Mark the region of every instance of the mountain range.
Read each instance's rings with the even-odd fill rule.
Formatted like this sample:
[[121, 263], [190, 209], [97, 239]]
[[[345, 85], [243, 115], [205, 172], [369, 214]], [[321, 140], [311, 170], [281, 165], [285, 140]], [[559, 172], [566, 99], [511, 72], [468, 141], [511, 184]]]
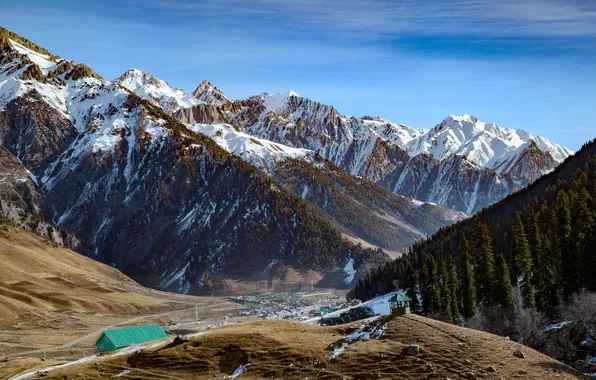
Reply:
[[356, 279], [349, 271], [361, 272], [388, 259], [380, 248], [395, 255], [433, 232], [493, 203], [553, 169], [572, 152], [544, 138], [482, 122], [471, 116], [449, 117], [431, 130], [415, 129], [377, 117], [349, 117], [328, 106], [290, 92], [275, 95], [261, 94], [242, 100], [230, 100], [221, 90], [204, 80], [190, 95], [140, 70], [130, 69], [113, 81], [106, 80], [88, 66], [62, 58], [10, 31], [0, 28], [0, 195], [20, 208], [65, 228], [81, 242], [81, 252], [117, 267], [145, 285], [186, 293], [201, 293], [204, 289], [225, 288], [232, 280], [259, 281], [282, 277], [290, 268], [299, 272], [302, 280], [348, 285]]

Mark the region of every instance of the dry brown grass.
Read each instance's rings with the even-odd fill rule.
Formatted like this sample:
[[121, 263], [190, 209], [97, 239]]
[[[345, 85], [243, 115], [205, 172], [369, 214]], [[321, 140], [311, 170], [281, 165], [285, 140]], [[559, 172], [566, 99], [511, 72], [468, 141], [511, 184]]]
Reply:
[[6, 320], [25, 313], [37, 310], [54, 311], [67, 310], [81, 313], [92, 312], [98, 314], [129, 314], [162, 310], [167, 302], [194, 303], [201, 299], [194, 297], [177, 296], [144, 288], [136, 283], [116, 269], [88, 258], [64, 248], [49, 244], [38, 236], [20, 229], [9, 227], [8, 231], [0, 231], [0, 317], [0, 329]]
[[[39, 236], [18, 228], [9, 227], [5, 230], [0, 230], [0, 310], [0, 360], [5, 356], [23, 355], [41, 357], [45, 348], [48, 352], [48, 356], [74, 360], [91, 351], [90, 346], [98, 330], [109, 326], [151, 323], [161, 323], [160, 318], [173, 323], [194, 319], [194, 310], [183, 312], [195, 305], [203, 306], [226, 302], [220, 298], [183, 296], [144, 288], [117, 270], [67, 249], [49, 243]], [[218, 311], [209, 309], [204, 311], [201, 316]], [[0, 373], [6, 370], [6, 366], [0, 362]], [[236, 308], [233, 304], [227, 302], [228, 308]], [[166, 313], [163, 317], [149, 317]], [[227, 314], [219, 310], [221, 315]]]
[[[288, 379], [316, 378], [321, 379], [464, 379], [473, 378], [496, 379], [578, 379], [582, 376], [572, 369], [529, 348], [521, 347], [525, 355], [524, 359], [516, 358], [512, 353], [521, 346], [506, 339], [481, 332], [458, 327], [416, 316], [408, 316], [388, 320], [386, 334], [379, 340], [358, 341], [351, 344], [336, 358], [330, 359], [332, 351], [329, 345], [341, 343], [345, 333], [353, 331], [357, 324], [337, 327], [320, 327], [286, 321], [263, 321], [220, 328], [194, 338], [186, 343], [165, 345], [158, 349], [143, 351], [133, 355], [110, 358], [106, 357], [94, 362], [48, 372], [47, 378], [63, 379], [84, 377], [88, 379], [111, 377], [130, 370], [123, 378], [161, 379], [168, 378], [181, 379], [220, 378], [231, 375], [240, 365], [248, 364], [246, 371], [238, 378], [247, 379], [279, 378]], [[420, 344], [421, 350], [418, 356], [406, 356], [408, 344]], [[498, 372], [489, 372], [490, 365]]]

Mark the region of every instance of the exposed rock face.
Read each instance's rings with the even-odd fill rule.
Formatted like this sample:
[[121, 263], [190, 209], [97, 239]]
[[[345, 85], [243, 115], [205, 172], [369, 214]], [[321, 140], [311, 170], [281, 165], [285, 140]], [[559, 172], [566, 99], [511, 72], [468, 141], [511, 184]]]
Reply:
[[44, 194], [40, 192], [27, 169], [22, 165], [12, 152], [2, 145], [0, 148], [0, 198], [8, 200], [24, 210], [30, 212], [43, 212], [42, 207], [48, 207]]
[[22, 208], [15, 203], [2, 199], [0, 201], [0, 212], [2, 216], [6, 218], [12, 223], [35, 233], [52, 242], [83, 253], [89, 252], [88, 247], [84, 246], [75, 236], [69, 233], [64, 229], [48, 221], [44, 220], [43, 215], [38, 213], [34, 210], [30, 211]]
[[537, 137], [522, 131], [504, 129], [494, 124], [485, 124], [470, 116], [450, 117], [431, 130], [418, 130], [382, 119], [367, 116], [360, 118], [343, 116], [333, 107], [319, 103], [290, 92], [273, 95], [264, 94], [252, 97], [242, 102], [231, 102], [222, 107], [195, 106], [187, 110], [181, 110], [173, 116], [187, 124], [227, 123], [250, 135], [292, 147], [313, 150], [352, 175], [365, 177], [382, 185], [394, 193], [430, 202], [434, 202], [470, 214], [494, 203], [550, 171], [572, 152], [541, 137]]
[[207, 80], [203, 80], [199, 86], [191, 94], [197, 99], [201, 101], [211, 105], [221, 105], [230, 101], [218, 88], [214, 86]]
[[[159, 96], [144, 101], [123, 87], [124, 80], [155, 86], [156, 81], [133, 71], [116, 83], [102, 80], [78, 64], [63, 64], [54, 56], [38, 53], [9, 39], [10, 54], [4, 53], [0, 72], [7, 78], [1, 83], [3, 90], [7, 84], [10, 90], [0, 96], [0, 163], [12, 177], [0, 189], [12, 199], [32, 209], [38, 209], [60, 226], [66, 228], [91, 248], [90, 256], [112, 264], [147, 285], [185, 293], [200, 293], [214, 288], [221, 289], [223, 279], [268, 280], [277, 265], [329, 273], [340, 270], [349, 259], [357, 270], [365, 266], [384, 263], [388, 257], [378, 250], [366, 250], [344, 239], [339, 229], [300, 198], [288, 192], [250, 164], [222, 149], [210, 138], [192, 131], [162, 110]], [[21, 77], [23, 70], [34, 65], [39, 69], [45, 80], [26, 80]], [[243, 111], [242, 121], [252, 115], [240, 104], [227, 106], [229, 110]], [[24, 61], [25, 67], [13, 70]]]
[[78, 136], [78, 132], [67, 118], [55, 109], [47, 104], [37, 90], [32, 90], [25, 95], [7, 104], [0, 113], [0, 138], [4, 146], [14, 152], [19, 161], [36, 175], [41, 175], [51, 162], [69, 146]]

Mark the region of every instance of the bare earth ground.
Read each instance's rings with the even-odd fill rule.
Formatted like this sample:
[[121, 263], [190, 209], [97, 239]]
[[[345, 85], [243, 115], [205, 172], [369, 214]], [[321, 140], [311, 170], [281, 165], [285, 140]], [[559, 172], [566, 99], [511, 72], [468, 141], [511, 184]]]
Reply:
[[[270, 320], [216, 328], [178, 345], [170, 338], [158, 346], [119, 356], [102, 356], [88, 362], [52, 370], [43, 375], [50, 379], [90, 379], [112, 377], [152, 379], [183, 379], [224, 378], [240, 371], [241, 366], [247, 366], [239, 378], [248, 379], [276, 378], [291, 379], [376, 379], [467, 379], [472, 378], [495, 379], [581, 379], [581, 375], [570, 368], [535, 351], [500, 337], [443, 323], [417, 316], [409, 316], [369, 321], [364, 331], [386, 331], [378, 336], [372, 335], [371, 339], [350, 341], [338, 354], [335, 349], [348, 341], [344, 338], [360, 326], [363, 322], [337, 327], [321, 327], [290, 321]], [[406, 355], [408, 344], [420, 344], [420, 354], [413, 356]], [[512, 354], [520, 348], [526, 358], [517, 358]]]

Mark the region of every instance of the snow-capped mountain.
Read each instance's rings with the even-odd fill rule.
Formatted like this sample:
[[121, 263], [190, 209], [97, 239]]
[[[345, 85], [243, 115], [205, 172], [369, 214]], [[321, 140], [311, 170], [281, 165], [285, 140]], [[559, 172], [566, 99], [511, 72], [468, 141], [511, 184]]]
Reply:
[[[224, 288], [226, 278], [260, 280], [272, 278], [276, 264], [333, 275], [333, 267], [340, 271], [348, 260], [354, 260], [357, 270], [384, 262], [388, 256], [377, 250], [365, 249], [344, 239], [340, 230], [306, 201], [290, 193], [246, 161], [226, 151], [204, 134], [194, 132], [164, 112], [164, 108], [171, 111], [190, 98], [164, 83], [132, 69], [113, 83], [104, 79], [87, 66], [60, 58], [14, 33], [0, 29], [0, 161], [4, 178], [0, 185], [0, 192], [70, 231], [86, 245], [93, 257], [112, 264], [147, 285], [176, 291], [197, 293], [214, 286]], [[271, 149], [293, 154], [301, 150], [272, 145]], [[213, 107], [198, 98], [196, 106]], [[147, 101], [134, 94], [131, 89], [142, 93]], [[253, 138], [257, 146], [263, 143]]]
[[[290, 92], [271, 95], [265, 93], [242, 100], [230, 100], [216, 87], [204, 80], [190, 95], [140, 70], [130, 69], [114, 81], [106, 80], [85, 65], [61, 58], [15, 34], [0, 28], [0, 164], [6, 173], [0, 192], [26, 209], [41, 213], [85, 242], [99, 259], [112, 263], [146, 285], [186, 292], [198, 292], [208, 285], [206, 278], [238, 278], [260, 280], [272, 274], [273, 263], [320, 271], [343, 267], [350, 258], [358, 271], [387, 257], [376, 249], [364, 249], [353, 242], [400, 252], [418, 240], [480, 208], [497, 201], [525, 184], [519, 178], [537, 177], [554, 167], [567, 151], [543, 139], [515, 131], [516, 137], [502, 137], [492, 125], [475, 122], [469, 128], [467, 116], [440, 129], [420, 130], [376, 117], [345, 117], [334, 108]], [[449, 141], [449, 148], [441, 153], [432, 141]], [[464, 137], [454, 140], [459, 127]], [[464, 135], [467, 129], [483, 131]], [[500, 139], [506, 147], [498, 149]]]
[[[503, 128], [493, 123], [484, 123], [469, 115], [455, 116], [451, 115], [419, 138], [408, 143], [405, 150], [411, 155], [428, 154], [439, 160], [454, 156], [461, 156], [478, 165], [495, 171], [502, 174], [511, 174], [518, 158], [531, 146], [551, 156], [555, 162], [560, 163], [574, 152], [569, 149], [558, 145], [543, 137], [534, 135], [525, 131]], [[533, 179], [517, 176], [513, 177], [524, 185]], [[553, 168], [542, 168], [544, 174]]]
[[231, 125], [223, 124], [189, 124], [188, 128], [194, 132], [203, 134], [211, 138], [221, 147], [227, 151], [238, 156], [251, 163], [256, 167], [268, 173], [273, 173], [280, 162], [291, 159], [311, 161], [315, 153], [310, 150], [290, 147], [262, 139], [253, 137], [245, 133], [235, 130]]
[[182, 89], [174, 89], [166, 82], [156, 78], [138, 69], [129, 69], [113, 82], [135, 93], [141, 97], [148, 100], [161, 107], [167, 112], [173, 112], [180, 108], [187, 108], [204, 102], [192, 95], [188, 95]]
[[341, 115], [335, 108], [309, 99], [290, 91], [285, 93], [256, 95], [242, 101], [230, 102], [218, 108], [193, 107], [178, 112], [173, 116], [186, 123], [229, 123], [249, 135], [293, 147], [312, 150], [353, 175], [365, 177], [382, 185], [394, 193], [443, 205], [470, 214], [498, 201], [550, 171], [573, 152], [546, 139], [520, 130], [514, 130], [480, 122], [472, 116], [451, 116], [430, 130], [412, 128], [377, 117], [353, 117]]
[[216, 106], [224, 104], [230, 101], [218, 88], [214, 86], [207, 80], [203, 80], [199, 86], [192, 92], [192, 96], [202, 102], [211, 105], [216, 105]]

